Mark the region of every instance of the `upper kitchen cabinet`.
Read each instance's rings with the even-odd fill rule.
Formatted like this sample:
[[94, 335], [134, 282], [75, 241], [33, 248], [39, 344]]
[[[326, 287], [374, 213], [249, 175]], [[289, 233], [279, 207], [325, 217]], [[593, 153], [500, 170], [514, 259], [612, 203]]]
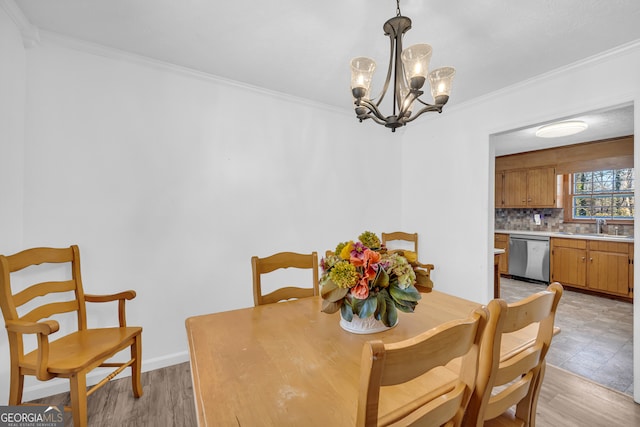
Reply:
[[541, 168], [537, 168], [513, 170], [507, 170], [502, 172], [502, 190], [500, 194], [496, 185], [496, 201], [500, 199], [504, 201], [499, 207], [497, 202], [495, 207], [516, 208], [530, 207], [537, 208], [556, 207], [556, 176], [554, 167], [545, 167]]
[[624, 137], [614, 138], [502, 156], [495, 157], [495, 208], [563, 208], [570, 213], [571, 207], [565, 205], [571, 201], [566, 184], [570, 175], [575, 173], [625, 168], [633, 168], [633, 135]]
[[504, 196], [504, 172], [495, 172], [495, 207], [500, 208], [504, 207], [505, 203]]

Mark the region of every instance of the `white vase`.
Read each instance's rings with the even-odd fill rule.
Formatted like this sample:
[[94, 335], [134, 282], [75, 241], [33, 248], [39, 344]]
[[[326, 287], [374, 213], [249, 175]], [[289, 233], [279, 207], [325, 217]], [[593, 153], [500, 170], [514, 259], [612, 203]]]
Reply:
[[350, 322], [343, 318], [341, 312], [340, 321], [340, 326], [346, 331], [357, 334], [371, 334], [385, 331], [394, 327], [397, 325], [399, 319], [397, 319], [395, 324], [391, 326], [387, 326], [373, 316], [362, 319], [355, 314]]

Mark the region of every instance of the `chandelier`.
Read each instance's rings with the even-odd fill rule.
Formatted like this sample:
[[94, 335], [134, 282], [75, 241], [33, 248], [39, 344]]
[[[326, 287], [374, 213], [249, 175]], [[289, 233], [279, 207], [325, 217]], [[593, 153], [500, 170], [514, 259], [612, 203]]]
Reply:
[[[360, 122], [369, 118], [395, 132], [396, 128], [404, 126], [426, 112], [436, 112], [441, 113], [444, 106], [448, 101], [455, 69], [451, 67], [444, 67], [429, 72], [428, 69], [433, 49], [427, 44], [417, 44], [402, 50], [402, 37], [411, 27], [411, 19], [401, 15], [399, 0], [395, 0], [397, 4], [396, 16], [386, 21], [383, 27], [384, 33], [390, 37], [390, 54], [388, 70], [383, 89], [377, 98], [370, 98], [370, 87], [376, 64], [373, 59], [366, 57], [358, 57], [351, 60], [351, 88], [355, 106], [356, 115]], [[386, 116], [380, 111], [379, 107], [389, 88], [393, 74], [393, 108], [392, 115]], [[434, 104], [428, 104], [419, 98], [425, 93], [422, 89], [428, 77]], [[414, 113], [414, 105], [416, 101], [421, 104]]]

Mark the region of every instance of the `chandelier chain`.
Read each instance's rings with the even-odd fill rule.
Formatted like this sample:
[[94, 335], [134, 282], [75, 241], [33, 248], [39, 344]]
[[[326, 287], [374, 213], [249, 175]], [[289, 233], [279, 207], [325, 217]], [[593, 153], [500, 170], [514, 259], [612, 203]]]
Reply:
[[395, 16], [401, 16], [400, 5], [400, 0], [396, 0], [397, 6], [396, 13], [398, 14]]

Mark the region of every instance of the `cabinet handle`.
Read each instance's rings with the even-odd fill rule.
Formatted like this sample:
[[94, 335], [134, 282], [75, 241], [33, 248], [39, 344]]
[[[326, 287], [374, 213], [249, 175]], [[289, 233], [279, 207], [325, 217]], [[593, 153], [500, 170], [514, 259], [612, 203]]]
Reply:
[[585, 257], [581, 257], [581, 260], [584, 262], [586, 258]]
[[593, 263], [593, 258], [590, 258], [590, 262]]

